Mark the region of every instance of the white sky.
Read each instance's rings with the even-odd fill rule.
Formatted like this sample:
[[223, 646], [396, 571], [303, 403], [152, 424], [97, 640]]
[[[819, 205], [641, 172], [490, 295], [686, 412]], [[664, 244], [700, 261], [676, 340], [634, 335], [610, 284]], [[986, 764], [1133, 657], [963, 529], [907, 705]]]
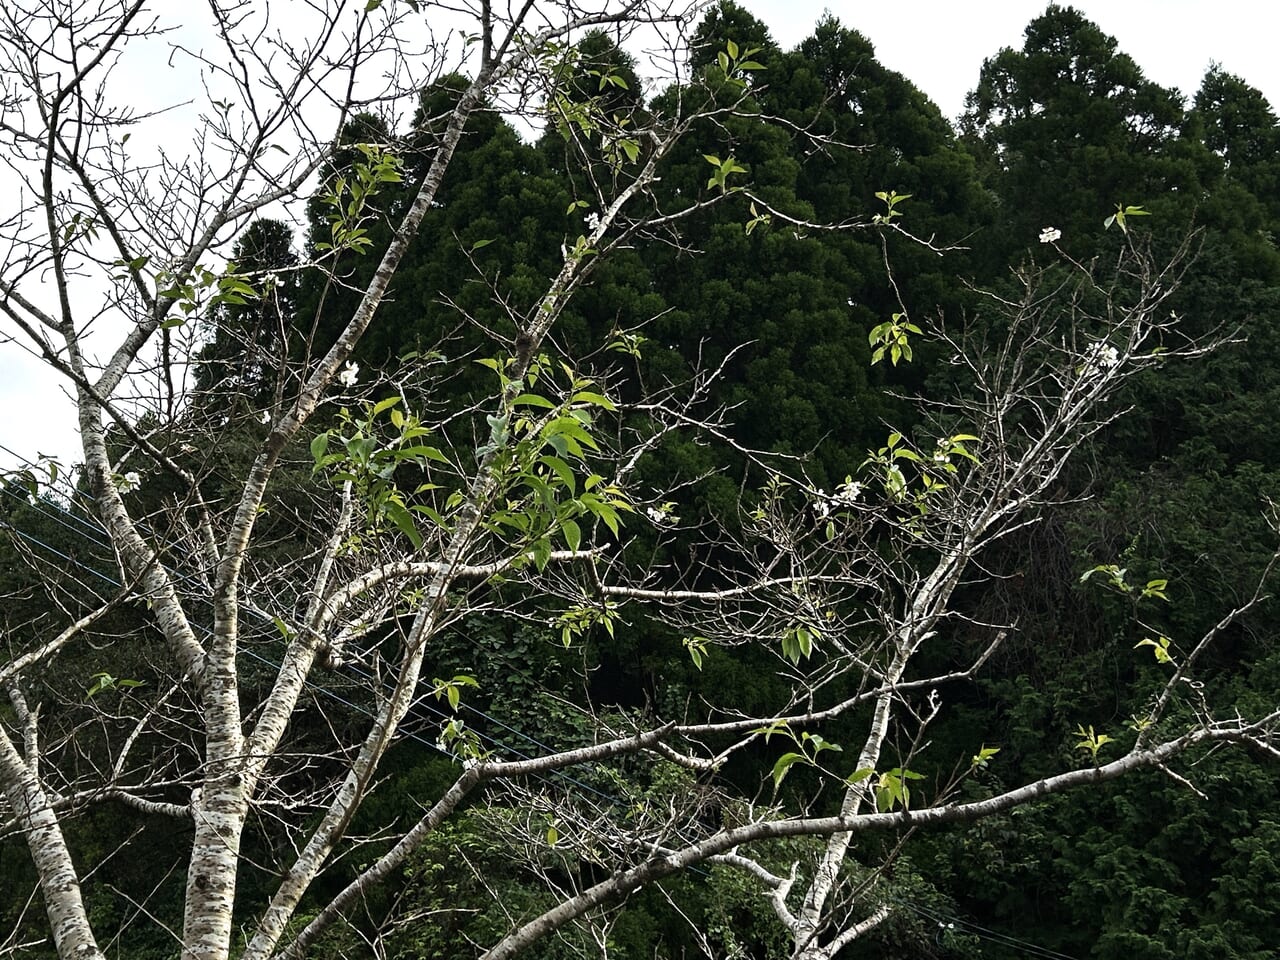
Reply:
[[[953, 119], [962, 111], [964, 96], [975, 84], [983, 60], [1006, 46], [1020, 47], [1026, 24], [1045, 9], [1041, 0], [741, 0], [767, 25], [780, 46], [791, 47], [806, 37], [826, 9], [873, 41], [879, 61], [909, 77]], [[1254, 0], [1079, 0], [1073, 5], [1119, 41], [1119, 48], [1132, 56], [1150, 79], [1193, 96], [1206, 69], [1214, 61], [1261, 89], [1273, 105], [1280, 102], [1280, 62], [1273, 43], [1280, 16], [1269, 14], [1270, 5]], [[7, 447], [23, 458], [34, 458], [38, 451], [58, 456], [65, 464], [79, 460], [73, 412], [55, 376], [11, 345], [0, 342], [0, 468], [15, 462]], [[148, 103], [157, 93], [155, 81], [138, 69], [125, 75], [139, 85], [135, 100]], [[178, 134], [169, 126], [166, 137]]]
[[[787, 49], [805, 38], [826, 9], [873, 41], [879, 61], [902, 73], [929, 96], [952, 120], [962, 111], [964, 95], [975, 86], [983, 60], [1006, 46], [1020, 48], [1026, 25], [1046, 9], [1045, 0], [765, 0], [739, 0], [770, 28], [776, 43]], [[1265, 93], [1274, 107], [1280, 100], [1280, 60], [1276, 53], [1276, 37], [1280, 22], [1280, 9], [1258, 0], [1076, 0], [1069, 3], [1118, 41], [1119, 49], [1133, 57], [1148, 79], [1192, 97], [1211, 61], [1244, 79]]]

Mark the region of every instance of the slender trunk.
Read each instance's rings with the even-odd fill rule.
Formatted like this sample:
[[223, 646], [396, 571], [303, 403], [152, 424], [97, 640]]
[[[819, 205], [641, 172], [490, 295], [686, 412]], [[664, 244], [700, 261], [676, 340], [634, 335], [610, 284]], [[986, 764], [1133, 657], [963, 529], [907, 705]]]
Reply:
[[38, 880], [55, 946], [60, 960], [103, 960], [104, 956], [98, 946], [88, 921], [81, 894], [78, 877], [65, 842], [59, 821], [46, 793], [28, 763], [21, 758], [6, 730], [0, 729], [0, 782], [19, 829], [26, 841], [37, 872]]
[[[276, 427], [254, 465], [232, 521], [215, 586], [215, 639], [210, 655], [204, 705], [208, 731], [206, 780], [188, 877], [183, 960], [224, 960], [229, 950], [240, 841], [249, 804], [263, 766], [281, 738], [314, 657], [313, 637], [291, 652], [290, 668], [274, 687], [251, 739], [254, 755], [246, 757], [236, 685], [239, 577], [259, 508], [280, 453], [322, 400], [322, 391], [370, 323], [403, 256], [435, 196], [468, 119], [489, 77], [481, 76], [463, 96], [422, 187], [388, 247], [353, 318], [303, 389], [294, 410]], [[394, 700], [368, 737], [361, 756], [366, 768], [352, 771], [330, 809], [330, 813], [281, 888], [262, 923], [267, 932], [256, 935], [253, 943], [274, 945], [299, 898], [345, 828], [346, 821], [412, 697], [422, 657], [421, 649], [406, 656], [407, 691]]]
[[[202, 704], [206, 734], [205, 774], [198, 803], [193, 803], [194, 834], [184, 903], [183, 960], [226, 960], [230, 947], [241, 838], [252, 788], [245, 775], [237, 678], [233, 652], [230, 657], [216, 661], [206, 672]], [[215, 649], [224, 645], [234, 651], [237, 638], [234, 619], [228, 624], [222, 619], [226, 611], [216, 611]]]
[[[898, 695], [895, 687], [901, 681], [919, 645], [944, 609], [967, 561], [972, 539], [968, 535], [947, 551], [919, 588], [894, 639], [893, 657], [884, 677], [884, 691], [876, 700], [868, 732], [854, 770], [876, 770], [893, 715], [893, 704]], [[852, 839], [852, 832], [838, 832], [830, 836], [793, 928], [796, 960], [829, 960], [832, 950], [820, 942], [820, 936], [829, 919], [825, 915], [828, 901], [837, 881]], [[840, 813], [841, 818], [851, 819], [861, 813], [864, 802], [872, 795], [872, 780], [868, 779], [847, 788]]]
[[451, 542], [444, 567], [431, 584], [427, 600], [418, 614], [406, 640], [406, 648], [393, 691], [381, 708], [355, 760], [320, 824], [282, 881], [245, 952], [243, 960], [264, 960], [274, 949], [301, 899], [343, 835], [395, 733], [414, 700], [427, 646], [447, 605], [447, 593], [453, 581], [452, 567], [459, 563], [479, 523], [479, 512], [475, 511], [461, 523]]

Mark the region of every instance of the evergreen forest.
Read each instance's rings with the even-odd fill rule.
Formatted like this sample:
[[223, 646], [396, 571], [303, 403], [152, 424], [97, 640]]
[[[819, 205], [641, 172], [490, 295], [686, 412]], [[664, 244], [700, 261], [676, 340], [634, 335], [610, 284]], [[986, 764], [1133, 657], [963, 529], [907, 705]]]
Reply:
[[[280, 750], [237, 834], [238, 883], [227, 896], [226, 956], [591, 958], [1265, 960], [1280, 955], [1280, 750], [1269, 736], [1280, 697], [1274, 582], [1280, 476], [1280, 246], [1280, 123], [1261, 91], [1216, 66], [1193, 92], [1162, 88], [1094, 22], [1055, 3], [1028, 24], [1021, 47], [990, 51], [955, 125], [907, 78], [883, 66], [856, 24], [828, 15], [792, 50], [734, 0], [721, 0], [690, 24], [677, 81], [657, 83], [615, 30], [588, 26], [537, 54], [551, 89], [534, 125], [499, 97], [487, 101], [466, 69], [438, 72], [400, 115], [371, 102], [348, 116], [290, 220], [266, 208], [238, 222], [219, 276], [174, 270], [154, 284], [188, 312], [154, 327], [157, 350], [188, 351], [187, 385], [133, 417], [106, 418], [103, 481], [40, 461], [7, 473], [0, 505], [0, 582], [7, 651], [0, 884], [0, 957], [66, 957], [46, 918], [49, 886], [20, 810], [40, 726], [46, 779], [100, 955], [135, 960], [206, 956], [189, 946], [202, 802], [190, 797], [216, 746], [196, 730], [212, 696], [188, 692], [196, 662], [172, 665], [154, 570], [171, 569], [191, 623], [229, 623], [222, 574], [201, 573], [203, 504], [228, 516], [270, 453], [257, 508], [232, 653], [243, 727], [265, 720], [299, 638], [317, 632]], [[898, 673], [846, 636], [896, 636], [958, 517], [1006, 494], [967, 478], [1009, 454], [973, 421], [1007, 395], [996, 422], [1015, 453], [1055, 428], [1045, 405], [1106, 379], [1097, 412], [1033, 455], [1031, 490], [956, 571]], [[332, 830], [333, 799], [385, 701], [421, 606], [437, 616], [378, 762]], [[496, 543], [479, 561], [449, 552], [478, 495], [448, 478], [500, 462], [515, 480], [488, 499], [470, 543]], [[608, 743], [669, 734], [655, 749], [542, 770], [533, 758]], [[662, 859], [767, 821], [803, 823], [670, 869]], [[1080, 779], [978, 815], [928, 817], [1066, 774]], [[351, 615], [306, 597], [332, 568], [350, 577]], [[460, 576], [428, 604], [426, 579], [375, 591], [393, 567]], [[24, 651], [93, 608], [83, 636], [30, 663]], [[898, 704], [866, 768], [855, 763], [881, 694]], [[395, 245], [401, 258], [363, 335], [350, 332]], [[321, 834], [333, 850], [290, 900], [283, 891]], [[821, 829], [859, 794], [872, 830]], [[727, 609], [744, 584], [785, 583], [767, 602]], [[435, 177], [434, 196], [407, 242], [397, 226]], [[298, 415], [321, 368], [333, 386], [308, 421]], [[1177, 745], [1117, 775], [1146, 742]], [[133, 545], [103, 497], [140, 520]], [[272, 938], [257, 909], [288, 902]], [[151, 275], [141, 258], [114, 264], [119, 277]], [[389, 855], [414, 824], [427, 824], [404, 855]], [[1136, 309], [1149, 340], [1123, 339]], [[806, 897], [826, 919], [804, 934]], [[668, 149], [641, 132], [679, 128]], [[732, 748], [706, 745], [739, 720]], [[546, 446], [518, 461], [533, 431]]]

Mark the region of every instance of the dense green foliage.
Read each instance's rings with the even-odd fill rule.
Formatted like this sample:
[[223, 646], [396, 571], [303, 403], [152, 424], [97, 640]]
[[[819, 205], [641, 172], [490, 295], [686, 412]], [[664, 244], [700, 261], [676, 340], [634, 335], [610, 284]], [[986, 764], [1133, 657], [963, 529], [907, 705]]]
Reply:
[[[1192, 638], [1252, 589], [1274, 541], [1263, 510], [1280, 492], [1280, 448], [1271, 437], [1280, 394], [1280, 128], [1262, 94], [1215, 67], [1191, 102], [1150, 82], [1110, 37], [1070, 8], [1052, 7], [1028, 27], [1023, 48], [1002, 50], [985, 63], [958, 133], [910, 81], [879, 64], [866, 38], [829, 17], [794, 51], [777, 48], [764, 25], [729, 2], [713, 10], [696, 35], [694, 87], [641, 100], [634, 64], [601, 34], [584, 39], [577, 92], [595, 97], [602, 73], [625, 78], [606, 90], [612, 113], [645, 110], [676, 116], [691, 97], [715, 98], [723, 80], [714, 54], [731, 38], [761, 63], [744, 110], [692, 134], [661, 171], [659, 208], [685, 209], [714, 191], [705, 154], [737, 159], [754, 194], [776, 213], [745, 231], [755, 212], [746, 196], [695, 213], [678, 236], [642, 236], [601, 266], [555, 333], [577, 352], [633, 329], [646, 338], [636, 359], [615, 351], [599, 360], [620, 393], [689, 376], [691, 357], [722, 371], [708, 404], [731, 409], [732, 438], [744, 447], [803, 458], [815, 488], [834, 488], [883, 440], [886, 422], [909, 427], [903, 394], [928, 390], [940, 358], [923, 345], [912, 364], [870, 363], [869, 331], [892, 314], [958, 317], [973, 308], [966, 283], [1001, 288], [1014, 264], [1049, 256], [1035, 241], [1043, 227], [1062, 229], [1061, 249], [1075, 258], [1109, 255], [1117, 240], [1102, 224], [1119, 206], [1144, 206], [1154, 243], [1172, 248], [1193, 228], [1195, 252], [1176, 307], [1202, 329], [1239, 330], [1239, 340], [1195, 368], [1172, 369], [1134, 387], [1130, 410], [1094, 442], [1078, 473], [1062, 480], [1063, 511], [1010, 540], [990, 562], [1002, 586], [964, 599], [973, 617], [1017, 621], [1017, 636], [932, 733], [935, 748], [918, 761], [930, 788], [974, 728], [1003, 749], [989, 782], [1018, 784], [1080, 761], [1073, 732], [1082, 717], [1109, 717], [1118, 730], [1154, 690], [1156, 664], [1135, 653], [1131, 611], [1077, 579], [1092, 564], [1113, 563], [1171, 582], [1169, 605], [1149, 613], [1174, 640]], [[880, 840], [899, 912], [852, 955], [1013, 958], [1028, 955], [1007, 936], [1074, 957], [1263, 959], [1280, 951], [1271, 901], [1280, 879], [1280, 778], [1239, 755], [1213, 754], [1195, 768], [1203, 798], [1157, 773], [1023, 809], [971, 828], [915, 834], [900, 848]], [[467, 133], [375, 327], [359, 346], [359, 362], [393, 379], [405, 354], [435, 352], [458, 362], [449, 398], [473, 398], [493, 386], [477, 359], [509, 342], [591, 210], [573, 205], [602, 159], [574, 154], [553, 128], [532, 143], [495, 113], [482, 113]], [[772, 682], [746, 652], [715, 656], [698, 672], [675, 636], [641, 623], [566, 653], [552, 627], [480, 619], [460, 625], [434, 670], [475, 675], [481, 691], [469, 701], [477, 730], [512, 745], [525, 736], [566, 746], [590, 739], [571, 703], [585, 696], [619, 714], [695, 701], [701, 689], [736, 687], [748, 707]], [[370, 917], [429, 915], [437, 921], [403, 924], [387, 944], [396, 958], [455, 956], [547, 898], [538, 870], [577, 883], [607, 868], [549, 850], [540, 864], [514, 860], [501, 824], [528, 811], [478, 803], [421, 849], [386, 899], [365, 905]], [[312, 357], [335, 336], [356, 299], [350, 289], [304, 270], [279, 224], [263, 221], [245, 233], [235, 257], [243, 269], [280, 271], [275, 296], [250, 309], [223, 309], [200, 359], [201, 417], [235, 391], [269, 399], [283, 359]], [[674, 882], [668, 890], [719, 956], [783, 957], [788, 948], [743, 877], [716, 869]], [[733, 450], [671, 440], [641, 470], [654, 486], [696, 481], [704, 514], [735, 523], [740, 490], [754, 480]], [[1280, 688], [1271, 606], [1234, 625], [1204, 679], [1228, 703], [1274, 698]], [[693, 956], [700, 946], [659, 890], [627, 903], [610, 934], [611, 957]], [[409, 136], [366, 118], [353, 122], [350, 140], [390, 139], [406, 157], [404, 182], [378, 198], [388, 212], [407, 202], [426, 168], [433, 122], [460, 86], [446, 77], [425, 90]], [[426, 721], [423, 736], [394, 753], [377, 813], [411, 815], [449, 780]], [[624, 779], [573, 784], [626, 811], [697, 787], [661, 764], [637, 765]], [[94, 910], [112, 910], [111, 884], [137, 889], [157, 851], [135, 844], [85, 884]], [[897, 191], [911, 232], [951, 251], [867, 232], [822, 229], [884, 212], [876, 191]], [[66, 552], [76, 543], [12, 489], [0, 514]], [[0, 913], [21, 912], [31, 882], [11, 841], [0, 854]], [[120, 826], [97, 814], [78, 821], [74, 839], [87, 866], [110, 850]], [[731, 768], [749, 796], [768, 775], [763, 754]], [[594, 954], [570, 932], [534, 952], [539, 958]], [[345, 253], [335, 272], [356, 284], [374, 265]], [[165, 956], [164, 944], [135, 942], [120, 957]], [[360, 955], [357, 935], [329, 942], [331, 956]], [[779, 865], [808, 853], [798, 841], [770, 854]], [[323, 242], [327, 224], [315, 205], [309, 247]], [[93, 673], [83, 663], [59, 661], [56, 678]], [[251, 839], [270, 862], [269, 826]], [[5, 594], [23, 588], [7, 558]], [[640, 564], [652, 546], [639, 537], [629, 556]], [[487, 863], [501, 879], [496, 891], [480, 880]], [[30, 548], [6, 539], [8, 559]], [[125, 668], [146, 673], [142, 655]]]

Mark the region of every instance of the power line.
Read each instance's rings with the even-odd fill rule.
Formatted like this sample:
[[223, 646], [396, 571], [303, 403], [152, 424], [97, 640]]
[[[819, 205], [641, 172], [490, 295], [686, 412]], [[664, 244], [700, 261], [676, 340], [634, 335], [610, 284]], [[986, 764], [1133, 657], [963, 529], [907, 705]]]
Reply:
[[[107, 532], [97, 521], [87, 521], [48, 498], [25, 499], [7, 483], [2, 489], [10, 497], [29, 506], [87, 542], [106, 549], [112, 549]], [[122, 586], [118, 578], [108, 575], [9, 523], [2, 524], [24, 540], [118, 588]], [[555, 748], [464, 701], [458, 705], [468, 713], [511, 734], [548, 753], [558, 752]], [[484, 730], [476, 729], [475, 734], [483, 743], [504, 755], [526, 760], [533, 759], [534, 755], [502, 741]], [[556, 778], [611, 804], [621, 803], [619, 799], [563, 771], [551, 771]], [[376, 718], [370, 711], [341, 697], [330, 689], [308, 679], [306, 685], [371, 719]], [[355, 663], [348, 663], [346, 670], [363, 680], [390, 690], [390, 681], [381, 681]], [[405, 730], [405, 736], [456, 760], [454, 754], [435, 741], [428, 740], [413, 730]], [[450, 714], [418, 697], [412, 706], [443, 721], [449, 719]], [[281, 665], [243, 645], [239, 652], [279, 671]], [[22, 459], [13, 451], [0, 443], [0, 449], [19, 459], [20, 464], [29, 469], [38, 465]], [[165, 570], [176, 583], [192, 580], [194, 576], [182, 576], [165, 565]], [[212, 630], [193, 620], [193, 626], [205, 636], [212, 636]], [[66, 518], [76, 519], [78, 527], [68, 523]], [[265, 621], [265, 616], [252, 611]]]
[[967, 933], [980, 939], [1006, 947], [1023, 951], [1031, 956], [1048, 960], [1077, 960], [1073, 956], [1056, 951], [1010, 935], [998, 932], [982, 926], [973, 921], [954, 916], [933, 908], [927, 908], [913, 902], [889, 897], [890, 902], [906, 909], [936, 924], [940, 930]]
[[[1077, 960], [1072, 956], [981, 926], [976, 923], [904, 900], [890, 897], [890, 902], [937, 924], [940, 928], [958, 930], [999, 945], [1018, 949], [1043, 960]], [[24, 498], [6, 483], [1, 489], [9, 496], [29, 506], [91, 544], [111, 550], [107, 532], [96, 520], [89, 521], [46, 498]], [[0, 525], [26, 541], [118, 588], [123, 587], [119, 580], [50, 545], [10, 523], [0, 520]], [[463, 701], [461, 708], [546, 752], [555, 753], [556, 749]], [[304, 685], [370, 720], [377, 717], [368, 709], [342, 696], [335, 691], [308, 678]], [[549, 775], [612, 805], [620, 804], [619, 799], [560, 770], [553, 770]], [[475, 730], [476, 737], [497, 751], [523, 759], [533, 759], [533, 755], [503, 742], [485, 731]], [[458, 759], [449, 749], [411, 729], [403, 729], [404, 736], [454, 760]], [[238, 652], [278, 672], [282, 665], [245, 646], [241, 646]], [[418, 697], [410, 708], [428, 712], [441, 721], [452, 715]], [[345, 667], [363, 680], [389, 688], [389, 681], [380, 681], [353, 662]], [[193, 626], [206, 636], [212, 636], [212, 630], [193, 620]], [[166, 566], [165, 571], [177, 582], [188, 580]], [[710, 875], [698, 866], [689, 871], [706, 878]], [[548, 774], [535, 774], [533, 779], [548, 783]], [[17, 457], [12, 450], [0, 443], [0, 450]], [[66, 517], [76, 520], [76, 527], [66, 521]], [[35, 464], [20, 460], [28, 469]], [[263, 619], [265, 615], [251, 611]]]

